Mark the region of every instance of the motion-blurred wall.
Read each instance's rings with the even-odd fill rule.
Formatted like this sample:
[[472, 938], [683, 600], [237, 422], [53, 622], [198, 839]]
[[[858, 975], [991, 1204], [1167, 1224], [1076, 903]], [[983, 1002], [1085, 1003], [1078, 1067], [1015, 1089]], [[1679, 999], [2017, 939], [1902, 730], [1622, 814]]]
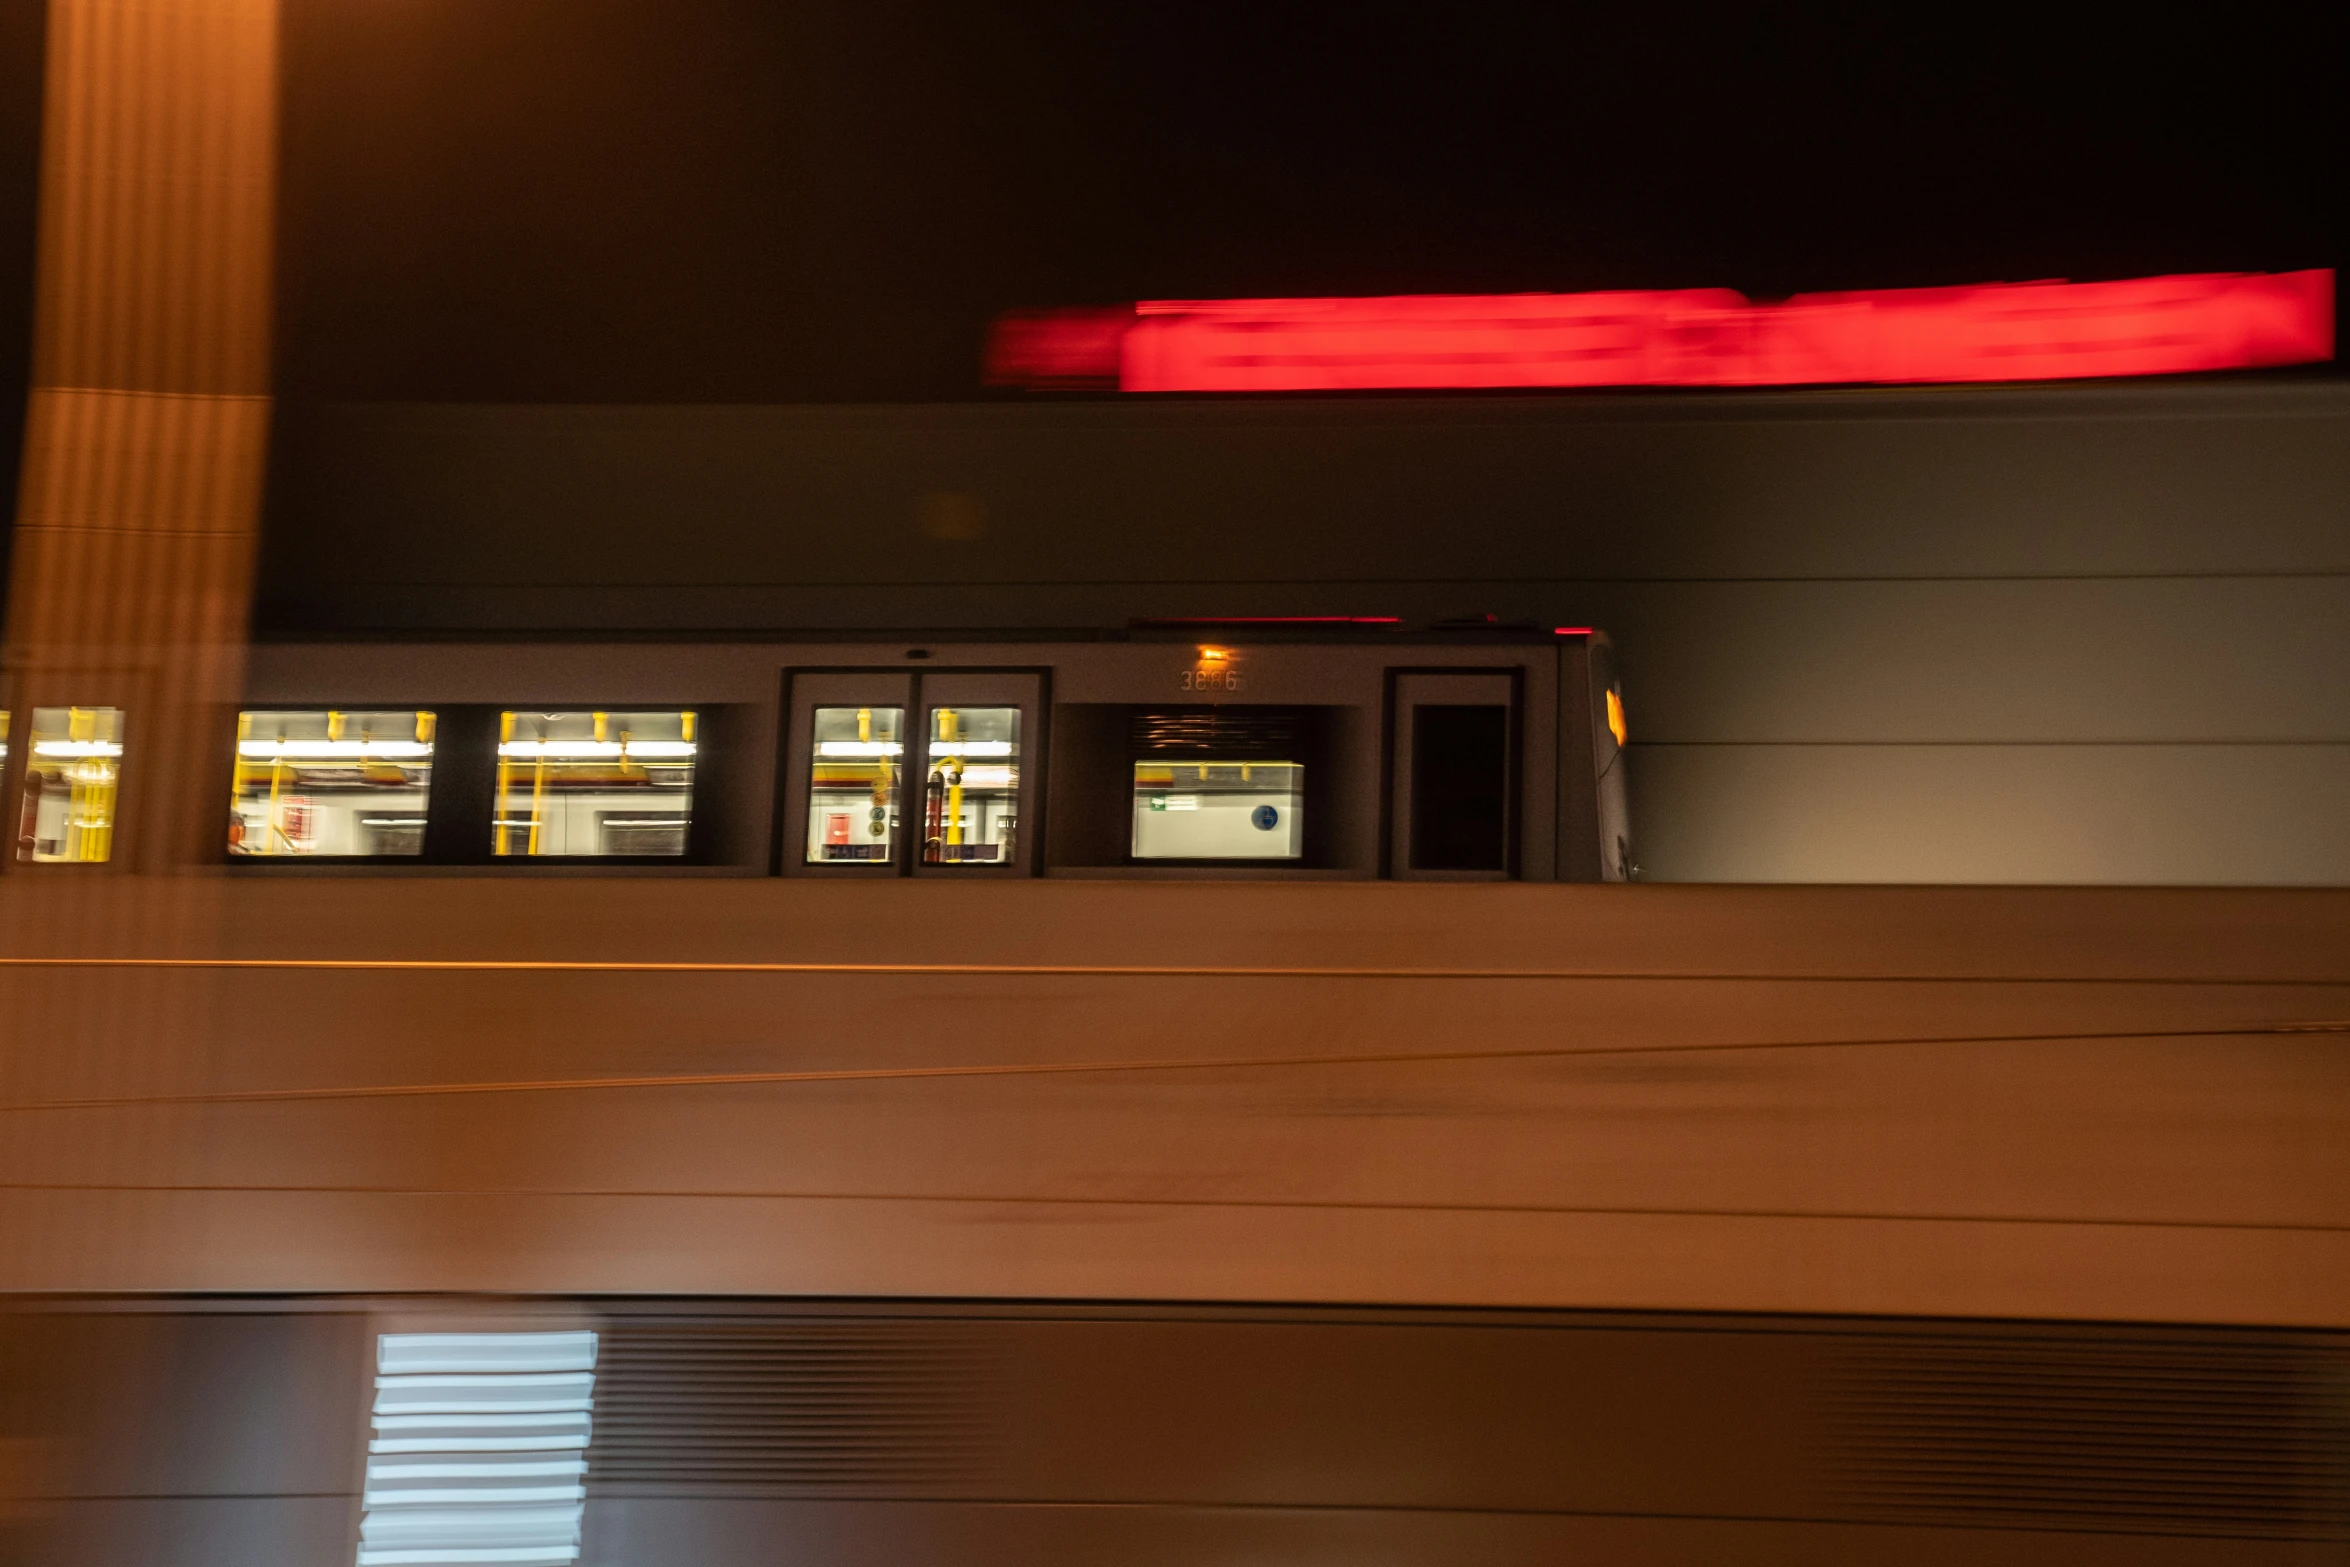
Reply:
[[1604, 625], [1621, 645], [1632, 721], [1634, 812], [1646, 875], [1668, 880], [2339, 884], [2350, 876], [2350, 391], [2332, 381], [2249, 381], [2076, 387], [1525, 399], [990, 404], [904, 407], [685, 407], [300, 404], [281, 407], [267, 522], [259, 627], [271, 632], [754, 631], [1120, 626], [1139, 616], [1353, 613]]
[[[1407, 1304], [2350, 1327], [2350, 1054], [2350, 890], [1719, 887], [652, 877], [226, 877], [211, 929], [60, 928], [39, 885], [0, 877], [0, 1016], [81, 1020], [97, 992], [145, 996], [136, 1050], [106, 1012], [0, 1085], [0, 1291], [386, 1291]], [[115, 907], [134, 909], [153, 884], [118, 878]]]

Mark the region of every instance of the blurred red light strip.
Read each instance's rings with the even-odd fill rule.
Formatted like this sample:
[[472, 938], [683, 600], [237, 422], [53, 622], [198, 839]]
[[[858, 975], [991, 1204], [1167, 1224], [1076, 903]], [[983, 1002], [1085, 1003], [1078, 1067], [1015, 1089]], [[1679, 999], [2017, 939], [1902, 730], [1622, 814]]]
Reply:
[[1156, 628], [1247, 626], [1279, 627], [1284, 626], [1393, 626], [1402, 624], [1399, 616], [1295, 616], [1183, 617], [1150, 619], [1136, 622], [1139, 627]]
[[2194, 274], [2087, 284], [2057, 282], [1799, 295], [1780, 304], [1753, 305], [1733, 290], [1150, 302], [1112, 309], [1012, 312], [995, 323], [987, 365], [990, 384], [1036, 388], [1110, 387], [1129, 392], [1255, 392], [1355, 390], [2007, 382], [2171, 374], [2322, 362], [2334, 357], [2334, 273], [2321, 269], [2279, 274]]

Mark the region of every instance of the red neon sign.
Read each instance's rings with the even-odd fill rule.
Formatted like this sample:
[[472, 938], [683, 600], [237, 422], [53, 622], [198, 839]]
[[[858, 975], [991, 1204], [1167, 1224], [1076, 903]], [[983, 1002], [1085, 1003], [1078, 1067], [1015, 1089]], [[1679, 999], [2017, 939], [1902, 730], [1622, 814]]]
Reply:
[[1015, 312], [999, 320], [989, 346], [990, 383], [1034, 388], [1108, 385], [1129, 393], [2003, 382], [2157, 375], [2330, 361], [2334, 353], [2332, 270], [2279, 274], [2194, 274], [2086, 284], [2056, 282], [1802, 295], [1761, 306], [1730, 290], [1149, 302], [1107, 310]]
[[1144, 620], [1136, 624], [1153, 628], [1258, 626], [1265, 627], [1397, 626], [1402, 623], [1399, 616], [1306, 615], [1302, 616], [1176, 617]]

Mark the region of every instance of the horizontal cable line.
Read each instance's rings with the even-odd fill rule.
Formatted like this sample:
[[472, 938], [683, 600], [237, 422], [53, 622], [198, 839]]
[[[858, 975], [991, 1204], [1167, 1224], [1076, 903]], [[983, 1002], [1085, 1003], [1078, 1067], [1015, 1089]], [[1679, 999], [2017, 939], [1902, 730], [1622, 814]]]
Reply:
[[144, 1095], [124, 1095], [0, 1103], [0, 1113], [156, 1106], [264, 1103], [540, 1092], [1132, 1073], [1460, 1063], [1618, 1056], [2009, 1043], [2056, 1043], [2350, 1033], [2350, 1021], [2324, 1021], [2185, 1028], [1748, 1041], [1650, 1045], [1555, 1046], [1454, 1051], [1403, 1051], [1342, 1054], [916, 1065], [588, 1078], [332, 1086]]
[[2266, 1025], [1946, 1036], [1895, 1036], [1841, 1040], [1767, 1040], [1644, 1046], [1563, 1046], [1441, 1052], [1414, 1051], [1267, 1057], [1222, 1057], [783, 1070], [756, 1072], [325, 1087], [141, 1096], [119, 1096], [0, 1104], [0, 1111], [103, 1108], [149, 1105], [255, 1103], [312, 1100], [617, 1089], [1181, 1071], [1421, 1064], [1739, 1051], [1828, 1049], [1942, 1044], [2053, 1043], [2135, 1039], [2244, 1037], [2286, 1034], [2350, 1033], [2350, 1021], [2317, 1021]]
[[238, 538], [249, 536], [246, 531], [232, 526], [209, 526], [177, 527], [45, 522], [21, 523], [17, 524], [22, 533], [57, 538], [79, 536], [124, 536], [140, 538]]
[[523, 1188], [404, 1187], [371, 1185], [190, 1183], [0, 1182], [0, 1191], [225, 1195], [281, 1195], [766, 1201], [921, 1204], [969, 1206], [1267, 1210], [1810, 1221], [2274, 1233], [2325, 1235], [2350, 1234], [2350, 1224], [2246, 1220], [2093, 1217], [1882, 1211], [1361, 1200], [1354, 1199], [1109, 1196], [1051, 1196], [966, 1193], [755, 1190], [747, 1189]]
[[[135, 1492], [123, 1493], [77, 1490], [62, 1495], [29, 1490], [11, 1492], [11, 1501], [51, 1502], [55, 1501], [88, 1502], [151, 1501], [185, 1504], [190, 1498], [186, 1491], [155, 1493]], [[299, 1500], [346, 1501], [352, 1494], [348, 1491], [315, 1492], [292, 1490], [255, 1492], [208, 1490], [201, 1494], [204, 1501], [260, 1501], [269, 1502]]]
[[2040, 975], [1558, 969], [1296, 966], [972, 963], [885, 963], [592, 959], [559, 960], [69, 956], [0, 956], [0, 968], [499, 973], [508, 972], [1075, 978], [1186, 978], [1569, 982], [1584, 981], [1822, 984], [2081, 985], [2185, 987], [2350, 988], [2350, 977], [2307, 978], [2153, 975]]
[[1698, 749], [2149, 749], [2263, 749], [2350, 748], [2350, 738], [2281, 738], [2271, 737], [2143, 739], [2139, 738], [2039, 739], [1992, 738], [1942, 739], [1661, 739], [1646, 736], [1626, 743], [1626, 750]]
[[[2166, 570], [2057, 570], [2034, 572], [1967, 572], [1826, 574], [1724, 573], [1705, 575], [1624, 574], [1572, 576], [1382, 577], [1069, 578], [1017, 577], [981, 580], [979, 586], [1090, 589], [1173, 587], [1298, 587], [1341, 590], [1367, 587], [1502, 586], [1521, 590], [1624, 586], [1860, 585], [1909, 584], [2166, 582], [2339, 580], [2350, 577], [2350, 571], [2328, 567], [2254, 569], [2215, 567]], [[906, 579], [860, 578], [815, 582], [680, 581], [661, 584], [659, 590], [672, 593], [720, 592], [748, 596], [886, 588], [969, 587], [975, 579]], [[762, 640], [808, 645], [875, 641], [876, 634], [858, 626], [808, 632], [767, 630]], [[367, 584], [383, 593], [485, 589], [477, 580], [384, 579]], [[1027, 642], [1095, 640], [1099, 633], [1086, 629], [1008, 627], [1004, 630]], [[598, 579], [538, 590], [575, 594], [646, 590], [641, 583]], [[1389, 630], [1366, 628], [1366, 639], [1425, 640], [1424, 636], [1401, 627]], [[673, 633], [674, 640], [687, 640], [707, 633], [693, 627]], [[448, 628], [447, 640], [464, 640], [471, 628]], [[274, 633], [267, 640], [291, 640]]]
[[[1910, 1488], [2015, 1491], [2032, 1478], [2053, 1489], [2088, 1484], [2176, 1495], [2191, 1484], [2224, 1496], [2248, 1477], [2268, 1479], [2280, 1490], [2293, 1485], [2292, 1475], [2324, 1474], [2331, 1466], [2322, 1458], [2296, 1459], [2293, 1449], [2308, 1439], [2295, 1434], [2246, 1450], [2242, 1436], [2262, 1430], [2250, 1424], [2226, 1431], [2194, 1431], [2168, 1435], [2142, 1423], [2119, 1431], [2085, 1420], [2078, 1430], [2022, 1435], [1996, 1416], [1961, 1414], [1944, 1426], [1920, 1423], [1901, 1428], [1872, 1422], [1872, 1437], [1928, 1445], [1928, 1455], [1911, 1456], [1904, 1462]], [[2043, 1479], [2052, 1468], [2064, 1471], [2061, 1477]]]
[[[1973, 1383], [1960, 1381], [1957, 1367], [1933, 1379], [1898, 1373], [1902, 1395], [1885, 1406], [1882, 1419], [1899, 1424], [1911, 1416], [1930, 1425], [1936, 1410], [2002, 1408], [2012, 1397], [2063, 1393], [2067, 1420], [2080, 1410], [2154, 1410], [2147, 1401], [2159, 1400], [2161, 1416], [2200, 1421], [2271, 1419], [2267, 1412], [2248, 1412], [2245, 1368], [2216, 1362], [2188, 1373], [2157, 1366], [2143, 1370], [2093, 1363], [2080, 1374], [2063, 1375], [2041, 1365], [2029, 1365], [2019, 1374], [1975, 1364]], [[2295, 1366], [2286, 1373], [2273, 1372], [2252, 1382], [2252, 1392], [2269, 1393], [2294, 1386], [2302, 1368]], [[2059, 1417], [2043, 1413], [2036, 1418], [2053, 1425]]]
[[[2024, 1420], [2010, 1409], [1944, 1406], [1908, 1422], [1871, 1420], [1872, 1434], [1933, 1443], [1941, 1457], [1914, 1456], [1910, 1463], [1923, 1470], [1955, 1463], [1965, 1468], [2033, 1470], [2046, 1465], [2050, 1454], [2060, 1454], [2077, 1470], [2191, 1457], [2199, 1470], [2275, 1470], [2292, 1467], [2301, 1437], [2297, 1432], [2274, 1433], [2278, 1411], [2247, 1412], [2242, 1419], [2223, 1424], [2201, 1420], [2190, 1425], [2164, 1421], [2152, 1411], [2098, 1410], [2061, 1423]], [[2325, 1460], [2311, 1457], [2307, 1466], [2323, 1469]], [[1996, 1452], [1972, 1452], [1979, 1445], [1996, 1445]]]
[[[898, 1493], [887, 1498], [894, 1503], [945, 1503], [977, 1509], [1052, 1509], [1071, 1512], [1254, 1513], [1521, 1518], [1586, 1518], [1800, 1525], [1819, 1524], [1868, 1528], [1928, 1513], [1939, 1528], [1980, 1532], [2004, 1531], [2013, 1525], [1978, 1521], [1990, 1509], [1966, 1509], [1964, 1516], [1950, 1517], [1930, 1504], [1898, 1509], [1900, 1518], [1888, 1517], [1887, 1504], [1873, 1501], [1858, 1505], [1870, 1510], [1812, 1514], [1792, 1511], [1780, 1514], [1709, 1511], [1664, 1512], [1617, 1508], [1389, 1502], [1367, 1500], [1279, 1502], [1222, 1499], [1206, 1502], [1154, 1500], [1073, 1500], [1052, 1496], [982, 1496], [948, 1492], [936, 1496]], [[2035, 1532], [2197, 1540], [2279, 1540], [2331, 1542], [2340, 1539], [2329, 1515], [2319, 1513], [2306, 1523], [2297, 1520], [2233, 1533], [2215, 1526], [2195, 1527], [2196, 1519], [2150, 1519], [2135, 1511], [2113, 1515], [2125, 1525], [2117, 1530], [2105, 1516], [2033, 1509], [2011, 1515], [2031, 1520]], [[619, 1478], [633, 1496], [695, 1497], [705, 1493], [692, 1482], [669, 1477], [647, 1480]], [[777, 1482], [773, 1489], [798, 1488], [794, 1481]]]

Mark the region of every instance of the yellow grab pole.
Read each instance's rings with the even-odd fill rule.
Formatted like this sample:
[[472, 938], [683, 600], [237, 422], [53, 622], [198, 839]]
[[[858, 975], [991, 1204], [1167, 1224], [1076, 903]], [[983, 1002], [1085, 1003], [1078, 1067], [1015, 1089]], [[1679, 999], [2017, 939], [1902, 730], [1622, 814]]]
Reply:
[[[963, 762], [959, 754], [950, 753], [947, 758], [948, 790], [944, 844], [960, 847], [964, 840], [961, 825]], [[939, 710], [940, 739], [948, 746], [960, 745], [959, 713], [952, 708]]]
[[285, 768], [283, 751], [284, 733], [281, 725], [278, 750], [272, 759], [267, 821], [267, 831], [264, 836], [264, 854], [278, 854], [277, 843], [288, 838], [282, 828], [281, 807], [281, 794]]
[[527, 840], [527, 854], [535, 856], [541, 853], [541, 834], [547, 777], [546, 733], [542, 722], [538, 736], [538, 752], [535, 759], [530, 823]]
[[508, 817], [512, 767], [509, 751], [515, 730], [515, 715], [510, 712], [502, 714], [498, 763], [493, 813], [496, 824], [493, 829], [493, 853], [502, 857], [510, 852]]

